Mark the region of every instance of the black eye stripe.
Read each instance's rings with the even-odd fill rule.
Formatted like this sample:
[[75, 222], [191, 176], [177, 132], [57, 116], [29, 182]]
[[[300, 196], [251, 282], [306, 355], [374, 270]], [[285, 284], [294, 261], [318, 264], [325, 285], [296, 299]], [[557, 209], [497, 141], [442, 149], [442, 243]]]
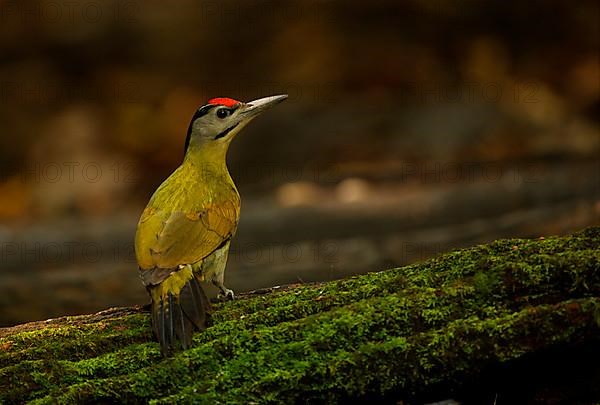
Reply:
[[193, 124], [196, 120], [204, 116], [210, 112], [213, 108], [218, 107], [215, 105], [209, 104], [199, 108], [194, 114], [189, 125], [185, 142], [184, 149], [184, 153], [187, 152], [188, 147], [190, 142]]
[[206, 115], [207, 114], [213, 109], [218, 106], [209, 104], [201, 107], [197, 110], [192, 118], [192, 122], [199, 118]]

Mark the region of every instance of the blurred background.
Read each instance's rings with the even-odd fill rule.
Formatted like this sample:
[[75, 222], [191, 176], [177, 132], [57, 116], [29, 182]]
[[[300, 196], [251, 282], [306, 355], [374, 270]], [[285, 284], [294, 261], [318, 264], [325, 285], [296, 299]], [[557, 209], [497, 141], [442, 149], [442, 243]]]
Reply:
[[597, 2], [472, 0], [394, 1], [190, 1], [92, 0], [0, 1], [0, 326], [149, 301], [139, 280], [133, 250], [133, 238], [138, 217], [153, 191], [181, 162], [186, 129], [196, 108], [217, 95], [246, 100], [287, 92], [290, 99], [252, 123], [232, 144], [228, 164], [242, 196], [242, 217], [226, 274], [226, 284], [238, 292], [281, 284], [325, 280], [412, 263], [458, 247], [470, 246], [502, 237], [536, 237], [566, 233], [600, 223], [600, 117], [599, 6]]

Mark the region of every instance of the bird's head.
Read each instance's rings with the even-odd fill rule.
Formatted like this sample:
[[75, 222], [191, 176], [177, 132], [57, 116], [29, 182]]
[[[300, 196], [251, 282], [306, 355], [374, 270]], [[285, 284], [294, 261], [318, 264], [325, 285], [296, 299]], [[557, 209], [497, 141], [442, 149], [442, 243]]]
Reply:
[[199, 150], [199, 149], [226, 148], [237, 133], [254, 118], [272, 106], [286, 99], [288, 95], [277, 95], [258, 99], [247, 103], [228, 98], [214, 98], [209, 100], [207, 104], [199, 108], [195, 113], [190, 123], [185, 144], [185, 152], [187, 153], [190, 149]]

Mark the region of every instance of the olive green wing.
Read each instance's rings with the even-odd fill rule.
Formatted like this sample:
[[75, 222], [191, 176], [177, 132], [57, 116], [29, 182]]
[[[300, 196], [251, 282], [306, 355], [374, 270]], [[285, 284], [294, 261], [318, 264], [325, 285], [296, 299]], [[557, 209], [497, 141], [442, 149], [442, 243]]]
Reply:
[[156, 268], [171, 269], [183, 264], [193, 264], [208, 256], [235, 233], [239, 217], [239, 202], [233, 201], [207, 204], [197, 210], [187, 212], [182, 210], [170, 211], [162, 210], [149, 206], [145, 209], [140, 219], [136, 236], [136, 256], [141, 269], [151, 269]]

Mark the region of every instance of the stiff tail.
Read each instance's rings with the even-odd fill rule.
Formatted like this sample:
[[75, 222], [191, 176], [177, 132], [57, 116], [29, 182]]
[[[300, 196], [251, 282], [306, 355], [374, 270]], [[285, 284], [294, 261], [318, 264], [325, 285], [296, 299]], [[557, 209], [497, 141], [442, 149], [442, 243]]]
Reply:
[[170, 353], [176, 346], [178, 341], [183, 350], [189, 348], [192, 342], [192, 334], [194, 330], [201, 330], [206, 329], [207, 313], [210, 309], [210, 303], [202, 288], [190, 269], [183, 269], [173, 273], [159, 284], [149, 288], [152, 299], [152, 323], [155, 334], [161, 346], [161, 350], [165, 356]]

